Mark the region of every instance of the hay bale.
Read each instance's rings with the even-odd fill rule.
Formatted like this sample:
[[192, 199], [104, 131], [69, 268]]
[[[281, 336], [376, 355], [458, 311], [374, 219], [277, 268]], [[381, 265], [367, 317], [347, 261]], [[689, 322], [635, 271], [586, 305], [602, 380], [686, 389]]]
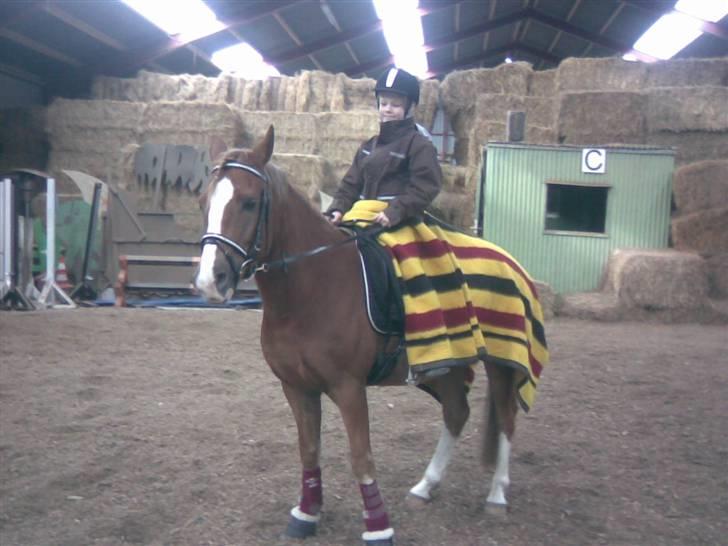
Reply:
[[275, 135], [275, 151], [279, 153], [316, 154], [316, 123], [314, 114], [285, 112], [263, 112], [239, 111], [242, 120], [243, 132], [242, 146], [249, 148], [255, 145], [264, 135], [270, 125], [274, 125]]
[[609, 257], [606, 267], [606, 290], [616, 295], [620, 303], [627, 307], [637, 307], [651, 310], [674, 309], [698, 309], [706, 305], [708, 297], [708, 280], [706, 263], [698, 254], [674, 251], [670, 249], [661, 250], [639, 249], [616, 249]]
[[343, 162], [350, 164], [359, 145], [378, 133], [379, 129], [378, 114], [373, 109], [366, 112], [327, 112], [314, 114], [316, 126], [316, 142], [315, 153], [319, 154], [332, 163]]
[[598, 145], [617, 142], [624, 143], [645, 143], [645, 121], [644, 116], [646, 97], [638, 92], [604, 91], [595, 92], [587, 91], [585, 92], [562, 93], [559, 99], [557, 127], [559, 141], [569, 144]]
[[460, 112], [470, 107], [478, 95], [483, 93], [524, 95], [528, 95], [529, 80], [533, 71], [530, 64], [521, 62], [504, 64], [492, 69], [476, 69], [461, 71], [455, 71], [448, 74], [440, 85], [440, 99], [449, 117], [454, 118]]
[[622, 317], [622, 313], [619, 302], [616, 296], [612, 293], [593, 292], [573, 293], [563, 294], [559, 296], [555, 315], [586, 320], [609, 321], [617, 321]]
[[325, 71], [305, 71], [297, 76], [296, 101], [296, 112], [307, 112], [316, 113], [329, 111], [331, 103], [331, 90], [336, 86], [336, 75], [326, 72]]
[[243, 133], [242, 124], [238, 110], [227, 104], [213, 103], [204, 103], [196, 102], [153, 102], [147, 106], [140, 124], [141, 142], [164, 144], [189, 145], [204, 149], [206, 148], [212, 135], [220, 136], [229, 146], [239, 146], [242, 142]]
[[343, 82], [345, 99], [343, 111], [358, 111], [374, 109], [376, 104], [374, 98], [374, 94], [375, 80], [370, 78], [361, 78], [353, 79], [343, 74], [338, 74], [337, 78]]
[[467, 183], [468, 169], [464, 167], [446, 164], [442, 164], [441, 167], [443, 179], [442, 191], [461, 193], [468, 190]]
[[695, 251], [706, 254], [728, 252], [728, 206], [724, 206], [695, 212], [674, 218], [671, 223], [671, 229], [673, 245], [675, 249]]
[[646, 88], [655, 87], [707, 86], [728, 86], [728, 57], [709, 59], [672, 59], [648, 64], [645, 84]]
[[550, 70], [534, 71], [532, 72], [529, 80], [528, 89], [528, 96], [554, 98], [557, 92], [557, 69], [548, 69]]
[[686, 131], [728, 131], [728, 87], [664, 87], [651, 89], [647, 94], [647, 112], [646, 117], [647, 129], [652, 132], [663, 131], [681, 132]]
[[553, 99], [541, 97], [531, 97], [509, 94], [480, 94], [475, 99], [475, 117], [477, 121], [484, 120], [506, 123], [507, 115], [509, 110], [526, 112], [526, 126], [552, 127], [555, 120], [555, 110], [556, 104]]
[[415, 117], [418, 123], [429, 129], [433, 126], [434, 117], [439, 103], [439, 90], [440, 82], [437, 80], [430, 79], [421, 81], [420, 100], [415, 112]]
[[561, 62], [557, 68], [556, 85], [557, 90], [562, 93], [580, 91], [626, 91], [643, 89], [646, 79], [647, 69], [645, 64], [625, 61], [619, 58], [608, 57], [606, 58], [568, 58]]
[[447, 191], [441, 191], [429, 208], [430, 212], [439, 219], [469, 233], [474, 223], [474, 196], [468, 193], [455, 193]]
[[728, 157], [728, 132], [712, 133], [701, 131], [692, 131], [679, 133], [664, 131], [647, 133], [646, 138], [646, 144], [668, 147], [676, 149], [675, 161], [677, 166], [711, 159], [722, 159]]
[[713, 297], [723, 299], [728, 298], [728, 252], [713, 255], [705, 259], [708, 271], [709, 289], [709, 294]]
[[275, 153], [272, 160], [274, 164], [283, 170], [292, 186], [304, 195], [314, 204], [318, 198], [318, 191], [333, 188], [338, 183], [328, 162], [320, 156], [303, 154]]
[[728, 206], [728, 159], [702, 161], [683, 166], [676, 170], [674, 176], [673, 192], [675, 204], [679, 213], [683, 214], [705, 209], [722, 206]]
[[227, 76], [211, 78], [200, 75], [183, 74], [179, 75], [172, 75], [156, 73], [142, 70], [133, 78], [96, 77], [92, 85], [91, 95], [95, 99], [129, 101], [134, 102], [179, 101], [228, 102], [231, 88], [231, 78]]
[[538, 298], [541, 305], [544, 319], [547, 320], [554, 317], [558, 310], [560, 303], [560, 299], [549, 284], [534, 279], [534, 284], [538, 294]]

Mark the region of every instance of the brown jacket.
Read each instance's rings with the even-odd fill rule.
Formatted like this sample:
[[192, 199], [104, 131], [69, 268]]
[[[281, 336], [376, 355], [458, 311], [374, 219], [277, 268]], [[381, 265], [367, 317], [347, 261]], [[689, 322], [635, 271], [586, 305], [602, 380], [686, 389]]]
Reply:
[[413, 119], [408, 118], [400, 121], [391, 121], [380, 124], [380, 134], [360, 146], [348, 171], [340, 183], [328, 212], [337, 211], [347, 212], [358, 199], [378, 199], [390, 202], [384, 211], [393, 226], [406, 219], [418, 217], [439, 193], [442, 183], [442, 174], [434, 145], [418, 131]]

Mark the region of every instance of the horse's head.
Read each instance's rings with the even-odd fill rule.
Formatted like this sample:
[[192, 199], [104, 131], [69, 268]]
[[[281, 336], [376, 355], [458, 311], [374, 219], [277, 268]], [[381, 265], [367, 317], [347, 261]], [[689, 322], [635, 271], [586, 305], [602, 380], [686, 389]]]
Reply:
[[270, 191], [265, 167], [272, 155], [274, 144], [274, 131], [271, 125], [265, 136], [250, 150], [230, 150], [224, 153], [224, 146], [220, 150], [220, 144], [213, 144], [210, 157], [219, 157], [219, 162], [214, 169], [210, 183], [199, 200], [206, 222], [205, 233], [202, 238], [202, 254], [195, 284], [204, 297], [211, 301], [221, 302], [229, 300], [233, 294], [240, 276], [248, 277], [254, 273], [256, 261], [263, 244], [270, 199]]

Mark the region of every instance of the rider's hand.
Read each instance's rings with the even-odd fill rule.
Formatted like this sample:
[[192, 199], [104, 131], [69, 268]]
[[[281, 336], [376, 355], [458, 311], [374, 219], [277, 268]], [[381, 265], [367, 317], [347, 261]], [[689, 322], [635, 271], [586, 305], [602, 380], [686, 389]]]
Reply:
[[342, 217], [342, 213], [339, 211], [332, 211], [328, 217], [329, 222], [334, 225], [339, 225], [341, 222]]
[[390, 225], [390, 221], [389, 219], [384, 212], [379, 212], [374, 218], [374, 222], [378, 223], [383, 226], [385, 227], [389, 227]]

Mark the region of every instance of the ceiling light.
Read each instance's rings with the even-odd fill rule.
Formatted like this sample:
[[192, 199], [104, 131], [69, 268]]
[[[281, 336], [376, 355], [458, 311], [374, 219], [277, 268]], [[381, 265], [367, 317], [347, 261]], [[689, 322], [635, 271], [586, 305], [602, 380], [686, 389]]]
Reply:
[[424, 39], [421, 19], [418, 9], [418, 0], [373, 0], [374, 6], [378, 16], [382, 21], [382, 29], [390, 51], [397, 67], [404, 69], [421, 78], [426, 77], [428, 70], [427, 57], [424, 48]]

